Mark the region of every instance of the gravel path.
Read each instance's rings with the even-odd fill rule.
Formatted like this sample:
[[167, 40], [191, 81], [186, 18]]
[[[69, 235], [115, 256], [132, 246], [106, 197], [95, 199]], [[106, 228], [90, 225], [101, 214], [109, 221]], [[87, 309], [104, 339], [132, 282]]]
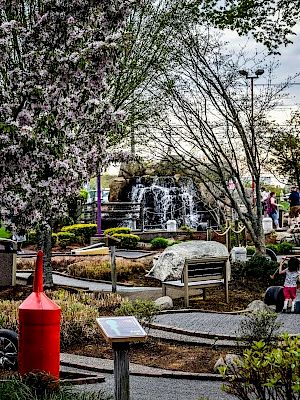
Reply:
[[[174, 379], [137, 376], [130, 376], [130, 400], [198, 400], [202, 397], [206, 400], [236, 400], [236, 397], [230, 396], [222, 391], [220, 382], [201, 381], [182, 379]], [[86, 391], [94, 391], [105, 390], [106, 393], [113, 394], [114, 381], [113, 375], [107, 374], [103, 374], [105, 377], [105, 382], [98, 384], [77, 386], [79, 390]]]
[[[155, 319], [155, 323], [170, 328], [175, 327], [180, 329], [194, 332], [200, 334], [214, 336], [222, 335], [236, 337], [241, 322], [246, 316], [235, 314], [189, 312], [187, 313], [171, 313], [158, 315]], [[283, 325], [280, 329], [283, 332], [287, 332], [291, 334], [300, 334], [300, 314], [278, 314], [277, 321]]]

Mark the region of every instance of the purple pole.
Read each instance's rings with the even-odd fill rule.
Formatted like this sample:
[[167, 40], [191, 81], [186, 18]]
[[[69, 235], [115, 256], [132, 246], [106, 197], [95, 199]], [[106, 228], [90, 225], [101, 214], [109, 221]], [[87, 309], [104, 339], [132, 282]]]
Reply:
[[101, 236], [102, 235], [101, 222], [101, 202], [102, 198], [101, 183], [101, 175], [99, 174], [97, 178], [97, 236]]

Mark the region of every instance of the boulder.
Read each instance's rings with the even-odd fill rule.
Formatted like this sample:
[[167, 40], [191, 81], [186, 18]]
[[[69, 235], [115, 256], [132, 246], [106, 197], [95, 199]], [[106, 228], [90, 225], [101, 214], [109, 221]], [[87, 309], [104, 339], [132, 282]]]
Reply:
[[154, 303], [158, 306], [159, 310], [163, 310], [172, 309], [173, 307], [173, 302], [171, 298], [172, 297], [166, 296], [162, 296], [164, 297], [158, 297], [160, 298], [156, 299]]
[[212, 241], [205, 241], [193, 240], [174, 245], [164, 250], [157, 260], [153, 260], [153, 266], [149, 273], [146, 276], [163, 281], [176, 280], [180, 279], [184, 267], [185, 259], [190, 258], [203, 258], [206, 256], [210, 257], [215, 256], [229, 256], [226, 246], [218, 242]]
[[215, 364], [213, 369], [215, 373], [219, 373], [219, 367], [227, 366], [227, 374], [231, 374], [235, 372], [240, 364], [241, 364], [242, 360], [240, 356], [232, 353], [228, 353], [225, 357], [220, 357]]
[[273, 309], [271, 308], [266, 304], [263, 301], [259, 300], [254, 300], [248, 305], [246, 309], [247, 311], [256, 312], [273, 312]]
[[114, 178], [110, 184], [110, 188], [109, 199], [110, 202], [115, 202], [122, 201], [124, 196], [124, 192], [126, 188], [127, 184], [127, 182], [125, 178], [123, 177], [116, 177], [118, 178]]

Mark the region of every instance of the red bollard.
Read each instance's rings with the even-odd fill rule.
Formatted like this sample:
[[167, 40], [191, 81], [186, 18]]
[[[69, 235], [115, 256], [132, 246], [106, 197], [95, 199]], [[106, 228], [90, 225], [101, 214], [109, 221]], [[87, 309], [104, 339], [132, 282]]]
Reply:
[[50, 374], [57, 379], [59, 378], [60, 356], [60, 327], [61, 311], [60, 307], [47, 297], [43, 290], [43, 252], [39, 250], [37, 257], [33, 288], [33, 293], [31, 293], [19, 307], [19, 340], [18, 363], [18, 370], [21, 375], [36, 371], [43, 371]]

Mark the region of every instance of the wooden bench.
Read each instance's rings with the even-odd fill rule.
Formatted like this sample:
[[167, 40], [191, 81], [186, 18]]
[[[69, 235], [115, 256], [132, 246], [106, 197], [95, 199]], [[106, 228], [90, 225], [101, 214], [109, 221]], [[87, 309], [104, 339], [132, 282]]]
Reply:
[[211, 287], [224, 286], [225, 296], [225, 300], [228, 304], [229, 299], [228, 294], [228, 286], [230, 266], [228, 257], [209, 257], [186, 259], [180, 280], [162, 282], [162, 292], [164, 297], [167, 292], [166, 290], [168, 286], [178, 289], [184, 289], [184, 298], [185, 306], [189, 307], [189, 288], [199, 288], [203, 289], [203, 297], [205, 300], [205, 289]]

